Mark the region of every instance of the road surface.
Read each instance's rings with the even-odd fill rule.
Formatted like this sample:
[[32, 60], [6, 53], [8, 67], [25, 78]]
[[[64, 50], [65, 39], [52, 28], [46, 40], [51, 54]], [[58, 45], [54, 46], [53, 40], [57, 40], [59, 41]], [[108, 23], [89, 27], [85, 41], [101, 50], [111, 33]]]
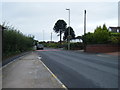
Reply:
[[61, 81], [62, 82], [67, 86], [65, 87], [72, 88], [118, 88], [118, 58], [117, 56], [113, 56], [102, 54], [93, 54], [81, 52], [77, 52], [69, 51], [54, 49], [46, 49], [44, 50], [39, 50], [37, 51], [42, 58], [42, 60], [49, 68]]

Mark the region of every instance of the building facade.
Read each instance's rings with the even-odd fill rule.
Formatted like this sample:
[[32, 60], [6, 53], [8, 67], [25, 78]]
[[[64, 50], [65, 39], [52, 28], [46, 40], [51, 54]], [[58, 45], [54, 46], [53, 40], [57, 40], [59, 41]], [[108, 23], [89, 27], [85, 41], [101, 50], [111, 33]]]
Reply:
[[120, 33], [120, 27], [109, 27], [109, 30], [112, 32], [116, 33]]

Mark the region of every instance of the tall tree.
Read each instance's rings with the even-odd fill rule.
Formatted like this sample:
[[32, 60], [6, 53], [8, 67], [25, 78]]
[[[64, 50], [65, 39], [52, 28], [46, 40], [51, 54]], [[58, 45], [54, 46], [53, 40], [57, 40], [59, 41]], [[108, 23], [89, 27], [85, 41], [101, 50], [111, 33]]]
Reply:
[[[65, 30], [63, 39], [68, 41], [68, 37], [70, 40], [75, 38], [75, 34], [73, 28], [71, 27], [69, 27]], [[70, 31], [70, 37], [69, 34], [69, 29]]]
[[108, 31], [108, 30], [105, 24], [103, 24], [103, 28], [101, 29], [106, 30]]
[[53, 30], [57, 33], [59, 33], [60, 37], [60, 44], [61, 42], [61, 36], [62, 34], [65, 30], [67, 25], [65, 21], [64, 20], [60, 20], [60, 18], [55, 24]]

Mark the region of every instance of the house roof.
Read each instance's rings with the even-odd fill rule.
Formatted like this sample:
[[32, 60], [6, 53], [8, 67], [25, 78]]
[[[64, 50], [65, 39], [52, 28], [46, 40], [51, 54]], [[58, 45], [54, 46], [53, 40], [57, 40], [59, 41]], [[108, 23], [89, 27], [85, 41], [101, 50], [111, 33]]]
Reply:
[[108, 28], [115, 29], [120, 29], [120, 27], [110, 27]]

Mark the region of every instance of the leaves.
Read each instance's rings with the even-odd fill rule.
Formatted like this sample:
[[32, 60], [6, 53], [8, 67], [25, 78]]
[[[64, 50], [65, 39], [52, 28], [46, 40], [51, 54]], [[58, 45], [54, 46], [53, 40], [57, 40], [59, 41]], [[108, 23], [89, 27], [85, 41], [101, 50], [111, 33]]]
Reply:
[[61, 31], [63, 33], [65, 31], [67, 23], [66, 25], [66, 22], [63, 20], [58, 20], [55, 24], [53, 30], [57, 33], [59, 33]]
[[17, 52], [22, 52], [28, 50], [33, 46], [34, 38], [35, 37], [30, 36], [26, 36], [24, 35], [19, 31], [12, 27], [8, 26], [2, 26], [6, 28], [3, 32], [3, 54], [5, 57], [8, 53], [12, 53], [10, 54]]
[[[75, 38], [75, 33], [72, 27], [69, 27], [65, 30], [63, 39], [68, 41], [69, 37], [70, 39], [70, 40]], [[69, 29], [70, 31], [70, 37], [69, 34]]]
[[60, 44], [61, 42], [61, 36], [62, 34], [65, 30], [67, 25], [65, 21], [63, 20], [58, 20], [55, 24], [53, 30], [57, 33], [59, 33], [60, 37]]
[[104, 44], [109, 43], [109, 41], [111, 37], [111, 35], [105, 24], [104, 23], [103, 27], [100, 26], [95, 29], [94, 33], [90, 33], [90, 32], [85, 35], [83, 35], [83, 41], [87, 43], [88, 44]]

